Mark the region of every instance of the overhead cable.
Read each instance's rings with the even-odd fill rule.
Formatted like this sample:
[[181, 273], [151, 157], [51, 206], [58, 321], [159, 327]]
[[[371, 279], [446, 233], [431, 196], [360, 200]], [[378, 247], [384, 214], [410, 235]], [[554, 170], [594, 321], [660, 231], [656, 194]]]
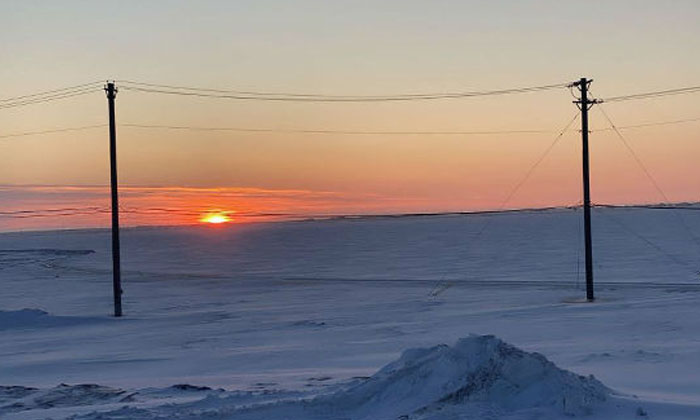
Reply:
[[263, 133], [316, 134], [379, 135], [486, 135], [509, 134], [539, 134], [553, 132], [546, 130], [510, 130], [478, 131], [373, 131], [351, 130], [343, 130], [301, 129], [286, 129], [264, 128], [234, 127], [213, 127], [191, 126], [156, 125], [124, 123], [125, 124], [117, 124], [122, 127], [152, 129], [182, 130], [195, 131], [219, 131]]
[[6, 134], [0, 135], [0, 139], [5, 138], [21, 137], [30, 136], [50, 134], [64, 132], [69, 132], [86, 130], [90, 129], [107, 127], [107, 124], [97, 124], [91, 125], [84, 126], [53, 129], [39, 131], [35, 131], [15, 133]]
[[362, 96], [358, 95], [332, 95], [309, 93], [291, 93], [230, 90], [177, 86], [125, 81], [121, 81], [121, 89], [149, 93], [240, 100], [277, 101], [306, 102], [370, 102], [454, 99], [485, 96], [502, 95], [543, 91], [567, 87], [566, 83], [528, 87], [497, 90], [458, 92], [428, 93]]
[[646, 99], [667, 96], [685, 94], [695, 93], [700, 92], [700, 86], [689, 86], [689, 87], [647, 92], [641, 93], [617, 96], [602, 99], [603, 102], [615, 102], [633, 100]]

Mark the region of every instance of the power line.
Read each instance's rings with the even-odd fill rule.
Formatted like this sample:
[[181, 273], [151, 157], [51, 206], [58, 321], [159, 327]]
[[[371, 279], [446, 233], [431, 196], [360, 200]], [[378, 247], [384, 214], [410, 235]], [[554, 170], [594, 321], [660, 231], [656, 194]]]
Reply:
[[502, 210], [512, 198], [532, 175], [537, 167], [540, 165], [553, 149], [575, 121], [579, 118], [578, 112], [559, 133], [552, 142], [532, 165], [525, 174], [521, 180], [517, 183], [506, 197], [498, 208], [498, 210]]
[[43, 96], [60, 93], [67, 91], [71, 91], [78, 90], [89, 87], [94, 88], [102, 83], [98, 81], [87, 83], [63, 88], [56, 89], [30, 94], [0, 99], [0, 103], [9, 102], [20, 100], [25, 100], [36, 97]]
[[[323, 102], [367, 102], [451, 99], [524, 93], [544, 91], [568, 87], [569, 83], [563, 83], [528, 87], [493, 90], [458, 92], [443, 92], [383, 95], [331, 95], [315, 93], [270, 92], [243, 90], [220, 89], [148, 83], [128, 80], [121, 80], [124, 89], [149, 93], [226, 99], [272, 101]], [[30, 94], [0, 99], [0, 109], [16, 107], [62, 99], [94, 92], [101, 89], [101, 81], [87, 83]], [[652, 98], [672, 95], [687, 94], [700, 92], [700, 85], [679, 88], [609, 97], [604, 102], [614, 102]]]
[[62, 213], [74, 211], [87, 211], [104, 210], [105, 208], [93, 206], [88, 207], [74, 207], [58, 208], [50, 209], [28, 210], [22, 210], [0, 211], [0, 216], [12, 216], [28, 214], [43, 213]]
[[55, 133], [66, 132], [80, 131], [97, 128], [102, 128], [107, 126], [107, 124], [98, 124], [94, 125], [91, 125], [75, 127], [62, 128], [38, 131], [15, 133], [0, 135], [0, 139], [4, 138], [23, 137], [25, 136], [42, 135]]
[[[464, 131], [380, 131], [371, 130], [367, 131], [361, 130], [286, 129], [243, 127], [217, 127], [195, 126], [124, 123], [117, 126], [128, 128], [153, 129], [193, 131], [269, 133], [294, 134], [310, 134], [367, 135], [387, 135], [391, 136], [406, 135], [452, 136], [467, 135], [494, 135], [517, 134], [538, 134], [555, 133], [551, 130], [522, 129], [516, 130], [486, 130]], [[7, 138], [20, 137], [86, 130], [106, 127], [107, 123], [83, 126], [51, 129], [47, 130], [22, 132], [0, 135], [0, 139]], [[700, 117], [682, 119], [635, 124], [615, 127], [620, 130], [696, 122], [700, 122]], [[591, 130], [592, 132], [613, 131], [612, 127]]]
[[100, 91], [96, 88], [93, 87], [89, 88], [83, 88], [75, 90], [62, 92], [49, 95], [41, 96], [13, 101], [11, 101], [0, 104], [0, 109], [12, 108], [35, 104], [53, 101], [97, 92]]
[[[330, 129], [326, 130], [316, 129], [286, 129], [264, 128], [238, 127], [216, 127], [173, 125], [160, 125], [125, 123], [118, 126], [122, 127], [152, 129], [182, 130], [201, 131], [227, 131], [238, 132], [271, 133], [312, 134], [381, 135], [489, 135], [512, 134], [538, 134], [555, 133], [558, 131], [550, 130], [528, 129], [504, 130], [447, 131], [390, 131], [338, 130]], [[644, 123], [616, 127], [620, 130], [687, 123], [700, 121], [700, 117], [675, 120]], [[593, 132], [610, 131], [614, 129], [609, 127], [605, 128], [590, 130]]]
[[[356, 130], [330, 129], [326, 130], [320, 129], [286, 129], [243, 127], [218, 127], [150, 124], [123, 123], [118, 125], [119, 127], [130, 128], [174, 130], [193, 131], [270, 133], [293, 134], [317, 134], [322, 135], [327, 134], [350, 135], [386, 135], [390, 136], [407, 135], [445, 136], [476, 135], [536, 134], [555, 133], [553, 130], [522, 129], [510, 130], [486, 130], [464, 131], [404, 131]], [[0, 139], [8, 138], [50, 134], [64, 132], [80, 131], [98, 128], [104, 128], [108, 124], [95, 124], [91, 125], [14, 133], [0, 135]], [[700, 117], [673, 120], [643, 123], [615, 127], [620, 130], [679, 124], [695, 122], [700, 122]], [[614, 131], [611, 127], [590, 130], [593, 132]]]
[[212, 98], [242, 100], [275, 101], [308, 102], [372, 102], [452, 99], [536, 92], [562, 88], [567, 87], [566, 83], [528, 87], [497, 90], [461, 92], [378, 95], [363, 96], [355, 95], [331, 95], [300, 93], [259, 92], [230, 90], [151, 84], [123, 81], [122, 89], [141, 92], [174, 95]]
[[603, 99], [603, 102], [615, 102], [633, 100], [645, 99], [652, 98], [675, 95], [695, 93], [700, 92], [700, 86], [689, 86], [680, 88], [664, 90], [625, 95], [610, 97], [606, 99]]
[[626, 139], [612, 121], [602, 106], [598, 106], [601, 112], [609, 123], [611, 128], [622, 142], [628, 151], [645, 174], [659, 194], [661, 195], [666, 202], [670, 202], [668, 198], [655, 179], [648, 170], [634, 150], [630, 145]]
[[501, 90], [462, 92], [443, 92], [403, 94], [371, 95], [333, 95], [314, 93], [265, 92], [259, 91], [220, 89], [180, 86], [148, 83], [120, 80], [119, 82], [126, 85], [127, 89], [131, 85], [143, 87], [172, 90], [215, 93], [237, 95], [311, 98], [342, 99], [374, 99], [397, 98], [418, 98], [448, 97], [469, 95], [469, 96], [497, 94], [520, 93], [553, 89], [567, 86], [565, 83], [521, 88], [514, 88]]
[[125, 123], [118, 126], [122, 127], [152, 129], [182, 130], [201, 131], [223, 131], [242, 132], [265, 133], [315, 134], [378, 135], [486, 135], [509, 134], [539, 134], [553, 132], [548, 130], [506, 130], [484, 131], [373, 131], [351, 130], [328, 130], [306, 129], [284, 129], [262, 128], [228, 127], [218, 127], [184, 126], [160, 125], [138, 124]]
[[42, 209], [38, 210], [26, 210], [4, 211], [0, 212], [0, 218], [21, 219], [56, 217], [66, 217], [79, 216], [110, 213], [107, 208], [93, 207], [79, 207], [75, 208]]
[[669, 260], [679, 266], [690, 270], [695, 275], [700, 274], [700, 271], [689, 263], [678, 258], [648, 238], [633, 229], [616, 217], [604, 211], [600, 212], [600, 213], [616, 224], [630, 234], [654, 249]]
[[[107, 207], [103, 207], [91, 206], [89, 207], [75, 207], [44, 209], [29, 209], [5, 211], [0, 211], [0, 219], [21, 219], [55, 217], [67, 217], [102, 214], [109, 214], [111, 210]], [[209, 210], [180, 209], [166, 208], [150, 208], [124, 207], [120, 206], [120, 212], [129, 215], [154, 216], [163, 215], [174, 215], [195, 217], [199, 217], [211, 211]], [[299, 213], [277, 212], [237, 211], [224, 211], [219, 213], [224, 213], [233, 218], [237, 217], [246, 218], [273, 217], [309, 218], [320, 217], [342, 217], [363, 216], [365, 215], [331, 214]]]
[[[617, 129], [621, 130], [637, 128], [643, 128], [648, 127], [669, 125], [685, 123], [696, 122], [700, 122], [700, 117], [696, 117], [694, 118], [690, 118], [674, 120], [654, 122], [644, 123], [637, 124], [633, 125], [617, 126]], [[615, 130], [611, 127], [607, 127], [609, 128], [604, 128], [591, 130], [592, 132], [609, 131]]]
[[[165, 89], [191, 91], [221, 93], [241, 95], [266, 96], [278, 96], [301, 97], [328, 97], [332, 98], [339, 97], [357, 97], [353, 95], [338, 95], [340, 96], [314, 93], [300, 93], [278, 92], [269, 92], [238, 90], [232, 90], [208, 88], [201, 88], [149, 83], [123, 80], [116, 80], [119, 84], [134, 85], [138, 87], [158, 88]], [[416, 97], [442, 95], [447, 93], [429, 93], [425, 94], [409, 94], [387, 95], [372, 95], [367, 97], [377, 97], [381, 98], [386, 96], [405, 97]]]
[[[499, 212], [503, 210], [507, 204], [522, 187], [532, 175], [538, 166], [542, 163], [575, 121], [579, 118], [579, 113], [576, 113], [572, 119], [564, 126], [553, 140], [543, 152], [533, 163], [525, 173], [523, 177], [517, 182], [494, 212]], [[492, 218], [487, 218], [475, 235], [470, 239], [469, 243], [475, 243], [491, 224]], [[434, 285], [429, 293], [433, 297], [447, 276], [448, 270], [446, 269], [438, 280]]]
[[[656, 180], [651, 174], [629, 143], [615, 125], [602, 106], [598, 106], [601, 112], [609, 123], [611, 127], [621, 141], [657, 191], [663, 198], [666, 203], [670, 202], [670, 201]], [[700, 241], [692, 232], [682, 216], [674, 212], [673, 214], [677, 217], [682, 229], [686, 233], [700, 250]]]

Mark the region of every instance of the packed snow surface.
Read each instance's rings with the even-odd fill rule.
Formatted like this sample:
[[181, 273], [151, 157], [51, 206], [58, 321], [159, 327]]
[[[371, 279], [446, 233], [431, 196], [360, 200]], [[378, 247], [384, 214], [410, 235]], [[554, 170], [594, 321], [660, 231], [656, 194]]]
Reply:
[[119, 418], [364, 419], [452, 419], [615, 418], [700, 419], [700, 279], [699, 212], [676, 213], [664, 209], [597, 209], [593, 211], [597, 302], [584, 303], [580, 211], [558, 210], [453, 216], [314, 221], [203, 227], [125, 229], [122, 233], [125, 318], [112, 318], [110, 238], [106, 230], [0, 233], [0, 405], [3, 419]]

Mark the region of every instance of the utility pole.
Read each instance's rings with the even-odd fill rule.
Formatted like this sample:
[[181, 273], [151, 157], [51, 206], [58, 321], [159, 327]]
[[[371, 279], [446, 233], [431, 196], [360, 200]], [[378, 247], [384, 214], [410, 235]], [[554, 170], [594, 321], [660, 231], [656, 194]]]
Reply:
[[115, 105], [115, 99], [117, 91], [113, 81], [106, 84], [105, 89], [108, 101], [109, 119], [110, 153], [110, 177], [111, 199], [111, 224], [112, 246], [113, 280], [114, 317], [122, 317], [122, 306], [121, 297], [122, 293], [121, 284], [120, 255], [119, 222], [118, 188], [117, 169], [116, 138]]
[[598, 103], [598, 100], [588, 100], [588, 91], [591, 80], [582, 77], [579, 81], [573, 83], [571, 86], [579, 89], [581, 95], [579, 100], [573, 102], [581, 109], [582, 158], [583, 182], [583, 203], [585, 243], [586, 294], [587, 301], [592, 302], [595, 298], [594, 293], [592, 251], [591, 216], [589, 152], [589, 146], [588, 111], [593, 105]]

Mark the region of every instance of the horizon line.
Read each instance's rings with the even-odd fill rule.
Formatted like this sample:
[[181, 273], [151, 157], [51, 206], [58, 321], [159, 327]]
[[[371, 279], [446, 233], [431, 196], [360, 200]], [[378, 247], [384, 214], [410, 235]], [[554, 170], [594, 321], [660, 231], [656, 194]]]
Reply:
[[[494, 215], [524, 212], [543, 212], [557, 210], [575, 210], [583, 207], [583, 204], [569, 205], [497, 209], [433, 212], [420, 212], [361, 214], [318, 214], [300, 215], [280, 214], [278, 219], [274, 219], [275, 215], [271, 214], [272, 220], [253, 220], [240, 223], [233, 222], [226, 225], [277, 223], [287, 223], [356, 220], [386, 219], [457, 216]], [[660, 202], [623, 204], [592, 203], [590, 208], [628, 209], [673, 210], [695, 210], [700, 211], [700, 201], [681, 201], [668, 203]], [[0, 231], [0, 235], [5, 234], [12, 234], [28, 232], [53, 232], [76, 231], [110, 230], [109, 226], [103, 227], [82, 227], [39, 229], [28, 229]], [[154, 228], [203, 227], [201, 223], [187, 223], [170, 225], [149, 224], [122, 226], [120, 230]]]

